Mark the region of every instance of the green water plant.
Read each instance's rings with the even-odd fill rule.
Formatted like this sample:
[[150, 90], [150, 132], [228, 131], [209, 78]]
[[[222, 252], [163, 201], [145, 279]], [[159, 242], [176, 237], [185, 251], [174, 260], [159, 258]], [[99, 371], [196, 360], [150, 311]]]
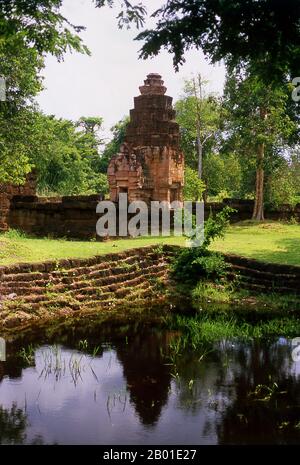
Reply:
[[26, 347], [22, 347], [19, 353], [20, 358], [27, 364], [25, 365], [31, 365], [34, 363], [35, 353], [35, 349], [33, 345], [30, 344]]

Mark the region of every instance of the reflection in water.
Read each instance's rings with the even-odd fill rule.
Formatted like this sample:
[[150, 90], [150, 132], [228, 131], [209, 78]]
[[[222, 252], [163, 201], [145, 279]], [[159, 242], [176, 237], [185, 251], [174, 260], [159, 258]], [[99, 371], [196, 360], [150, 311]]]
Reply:
[[0, 407], [0, 443], [8, 445], [15, 444], [23, 444], [26, 436], [25, 432], [27, 424], [27, 418], [25, 414], [21, 408], [20, 410], [14, 402], [9, 410], [2, 407]]
[[170, 370], [162, 356], [162, 350], [166, 349], [168, 340], [167, 333], [153, 333], [149, 334], [145, 340], [145, 334], [137, 334], [131, 337], [126, 345], [122, 345], [117, 348], [117, 355], [123, 366], [123, 372], [126, 379], [128, 389], [130, 393], [130, 400], [134, 405], [140, 419], [144, 425], [154, 425], [160, 417], [162, 407], [166, 404], [171, 380]]
[[[235, 391], [235, 398], [225, 411], [221, 422], [218, 426], [219, 441], [226, 444], [239, 442], [243, 444], [256, 443], [283, 443], [287, 442], [294, 443], [300, 442], [300, 392], [299, 375], [296, 371], [296, 366], [292, 362], [290, 345], [282, 341], [269, 345], [262, 345], [257, 342], [252, 344], [251, 350], [246, 351], [240, 346], [237, 356], [238, 364], [233, 364], [232, 368]], [[220, 383], [225, 381], [220, 378]]]
[[99, 330], [93, 333], [89, 331], [81, 345], [73, 333], [53, 337], [50, 345], [41, 344], [35, 349], [33, 364], [21, 367], [21, 360], [16, 356], [19, 348], [10, 347], [7, 363], [0, 363], [0, 440], [1, 444], [14, 443], [111, 444], [172, 444], [297, 443], [300, 439], [300, 396], [299, 367], [291, 359], [291, 346], [289, 341], [282, 339], [272, 342], [261, 342], [240, 343], [236, 341], [223, 341], [214, 344], [204, 356], [201, 350], [186, 349], [176, 356], [176, 366], [172, 365], [167, 355], [170, 340], [177, 335], [157, 328], [129, 326], [120, 332], [103, 336]]

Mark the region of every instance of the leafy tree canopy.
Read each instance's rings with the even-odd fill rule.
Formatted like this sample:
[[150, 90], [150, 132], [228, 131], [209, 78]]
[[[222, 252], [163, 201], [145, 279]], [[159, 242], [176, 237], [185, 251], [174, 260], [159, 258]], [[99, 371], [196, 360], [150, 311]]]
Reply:
[[[184, 56], [185, 52], [193, 47], [200, 48], [213, 63], [224, 59], [228, 66], [233, 67], [242, 64], [250, 64], [266, 83], [274, 80], [281, 79], [283, 75], [298, 76], [299, 72], [300, 50], [300, 2], [296, 0], [168, 0], [156, 11], [151, 15], [156, 21], [156, 28], [143, 30], [135, 39], [144, 41], [140, 55], [143, 59], [157, 55], [163, 47], [173, 54], [174, 65], [176, 69], [185, 61]], [[145, 7], [139, 2], [132, 2], [124, 1], [118, 19], [127, 18], [124, 22], [127, 26], [132, 22], [139, 26], [143, 26], [146, 12]], [[111, 6], [117, 1], [111, 0], [96, 0], [96, 4], [100, 7], [106, 4]], [[124, 25], [122, 20], [119, 26]]]
[[300, 2], [295, 0], [170, 0], [152, 15], [158, 21], [155, 29], [142, 31], [136, 39], [145, 41], [140, 54], [144, 58], [155, 55], [163, 48], [167, 48], [174, 56], [174, 63], [175, 67], [184, 62], [184, 52], [192, 47], [200, 49], [214, 62], [224, 59], [228, 65], [232, 67], [242, 63], [251, 63], [257, 73], [268, 82], [271, 80], [286, 74], [298, 75], [300, 55]]
[[54, 194], [65, 195], [107, 192], [107, 179], [104, 180], [99, 171], [99, 164], [100, 158], [98, 150], [98, 142], [94, 133], [82, 131], [78, 131], [78, 122], [62, 119], [57, 119], [52, 116], [47, 116], [37, 112], [34, 116], [34, 121], [27, 139], [28, 157], [33, 165], [37, 168], [38, 176], [38, 189], [41, 194]]
[[[191, 80], [186, 80], [181, 98], [175, 103], [176, 116], [176, 120], [180, 126], [181, 132], [181, 146], [184, 152], [186, 162], [192, 169], [197, 169], [198, 159], [197, 147], [200, 142], [201, 148], [204, 156], [213, 151], [217, 145], [220, 136], [222, 109], [220, 99], [214, 95], [204, 94], [200, 97], [194, 95]], [[199, 125], [199, 135], [197, 131], [197, 121]]]
[[[138, 28], [143, 26], [145, 21], [145, 17], [147, 13], [146, 7], [140, 2], [136, 4], [127, 0], [123, 0], [121, 5], [121, 9], [117, 17], [118, 21], [119, 28], [125, 27], [129, 28], [132, 22]], [[102, 7], [106, 5], [112, 8], [114, 6], [115, 0], [94, 0], [97, 7]]]
[[77, 34], [85, 28], [81, 26], [76, 26], [71, 23], [61, 14], [60, 9], [62, 5], [62, 0], [0, 0], [0, 45], [11, 40], [15, 43], [16, 38], [28, 48], [33, 48], [41, 54], [45, 52], [50, 53], [61, 59], [67, 50], [75, 50], [81, 52], [89, 53], [87, 47], [83, 44], [81, 39]]
[[25, 176], [30, 170], [30, 162], [28, 157], [27, 136], [32, 123], [32, 112], [34, 109], [33, 97], [42, 89], [42, 80], [39, 75], [44, 63], [42, 58], [34, 48], [29, 48], [25, 47], [23, 41], [17, 37], [13, 40], [0, 43], [0, 75], [6, 79], [6, 101], [0, 103], [0, 182], [12, 182], [19, 183], [23, 181]]

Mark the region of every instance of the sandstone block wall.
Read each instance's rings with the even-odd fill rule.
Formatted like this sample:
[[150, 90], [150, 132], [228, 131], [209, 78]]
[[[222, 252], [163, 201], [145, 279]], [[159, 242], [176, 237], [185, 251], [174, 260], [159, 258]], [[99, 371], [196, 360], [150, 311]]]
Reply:
[[9, 217], [11, 206], [11, 202], [14, 196], [21, 196], [25, 199], [29, 197], [36, 198], [36, 176], [35, 172], [31, 172], [27, 177], [26, 181], [24, 185], [17, 186], [10, 184], [0, 184], [0, 231], [7, 231], [10, 226], [9, 221]]
[[[8, 213], [6, 211], [6, 228], [8, 225], [12, 228], [23, 230], [27, 233], [42, 237], [49, 235], [56, 237], [63, 237], [83, 239], [92, 239], [96, 237], [96, 224], [99, 217], [96, 213], [96, 209], [98, 202], [101, 197], [97, 194], [92, 196], [80, 196], [57, 198], [42, 198], [17, 196], [10, 200], [10, 209]], [[237, 211], [231, 215], [231, 222], [236, 222], [251, 219], [253, 207], [253, 201], [231, 200], [220, 203], [207, 203], [205, 206], [205, 219], [209, 216], [210, 212], [216, 213], [222, 210], [227, 204]], [[294, 217], [300, 224], [300, 205], [293, 208], [287, 204], [278, 210], [266, 210], [266, 218], [272, 220], [289, 220]]]
[[[224, 202], [207, 203], [205, 207], [206, 215], [209, 213], [208, 210], [211, 209], [213, 213], [221, 211], [225, 206], [229, 206], [236, 210], [231, 216], [231, 222], [234, 223], [240, 221], [246, 220], [250, 220], [252, 216], [254, 204], [254, 200], [230, 199], [224, 199]], [[300, 204], [297, 204], [294, 208], [290, 205], [286, 204], [278, 208], [272, 207], [274, 208], [266, 207], [265, 210], [265, 216], [266, 220], [281, 221], [288, 221], [293, 218], [300, 223]]]
[[96, 212], [97, 203], [103, 198], [99, 195], [91, 195], [89, 196], [75, 196], [56, 198], [34, 198], [14, 197], [11, 201], [10, 209], [8, 217], [9, 224], [11, 228], [19, 229], [27, 233], [42, 237], [46, 236], [75, 238], [82, 239], [90, 239], [96, 237], [96, 223], [98, 218]]

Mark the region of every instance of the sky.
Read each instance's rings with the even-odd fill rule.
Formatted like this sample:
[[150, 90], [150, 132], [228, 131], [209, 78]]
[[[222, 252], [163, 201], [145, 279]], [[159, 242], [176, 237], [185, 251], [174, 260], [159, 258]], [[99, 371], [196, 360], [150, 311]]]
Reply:
[[[86, 26], [86, 30], [81, 35], [84, 42], [90, 49], [92, 56], [87, 56], [76, 53], [66, 55], [64, 61], [59, 63], [53, 56], [46, 56], [46, 65], [43, 71], [45, 90], [38, 96], [37, 100], [42, 110], [47, 114], [52, 114], [58, 117], [76, 120], [83, 116], [101, 116], [104, 120], [104, 137], [110, 137], [109, 129], [117, 122], [128, 114], [133, 105], [133, 97], [139, 95], [139, 87], [149, 73], [153, 72], [161, 74], [167, 88], [167, 94], [172, 96], [175, 101], [180, 97], [185, 80], [200, 72], [203, 78], [208, 81], [207, 92], [222, 93], [225, 73], [224, 65], [211, 66], [204, 58], [202, 53], [196, 50], [186, 53], [186, 62], [177, 73], [173, 69], [172, 56], [163, 50], [155, 59], [142, 60], [138, 58], [138, 51], [141, 47], [141, 43], [133, 40], [137, 34], [137, 30], [118, 29], [116, 17], [118, 12], [117, 7], [113, 9], [107, 7], [96, 9], [91, 0], [64, 0], [62, 12], [73, 24]], [[162, 0], [144, 0], [145, 5], [151, 6], [148, 11], [153, 11], [162, 4]]]

